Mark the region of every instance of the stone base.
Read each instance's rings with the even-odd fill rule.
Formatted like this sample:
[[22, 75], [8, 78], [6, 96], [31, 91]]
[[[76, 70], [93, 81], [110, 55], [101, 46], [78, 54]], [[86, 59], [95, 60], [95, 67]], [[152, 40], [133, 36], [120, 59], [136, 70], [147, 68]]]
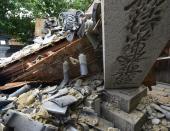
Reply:
[[146, 115], [143, 114], [143, 113], [136, 110], [135, 110], [130, 113], [129, 114], [114, 107], [110, 107], [110, 105], [105, 103], [104, 102], [101, 106], [101, 114], [103, 118], [111, 122], [113, 122], [113, 123], [115, 127], [120, 129], [122, 131], [140, 131], [142, 127], [146, 120]]
[[141, 99], [142, 98], [147, 95], [147, 88], [144, 86], [142, 86], [138, 88], [126, 89], [112, 89], [108, 90], [107, 88], [107, 92], [104, 96], [103, 100], [108, 102], [116, 104], [118, 107], [119, 108], [124, 111], [128, 113], [135, 109], [139, 103]]

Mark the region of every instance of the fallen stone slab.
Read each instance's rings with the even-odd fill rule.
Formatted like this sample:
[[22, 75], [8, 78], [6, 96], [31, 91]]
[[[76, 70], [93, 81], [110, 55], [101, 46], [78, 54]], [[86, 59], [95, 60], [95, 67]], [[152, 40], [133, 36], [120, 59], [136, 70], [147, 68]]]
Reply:
[[64, 115], [66, 114], [68, 107], [67, 106], [65, 107], [61, 107], [53, 102], [49, 101], [47, 101], [43, 103], [43, 106], [47, 111], [55, 114]]
[[127, 113], [123, 111], [122, 111], [119, 109], [109, 105], [108, 103], [103, 103], [101, 106], [102, 117], [107, 120], [111, 122], [113, 122], [115, 127], [120, 129], [122, 131], [140, 131], [142, 127], [146, 120], [146, 118], [145, 114], [136, 110], [132, 111], [131, 113]]
[[[85, 106], [92, 108], [92, 109], [94, 109], [94, 110], [97, 114], [100, 115], [100, 103], [101, 103], [101, 99], [98, 97], [98, 95], [96, 95], [96, 96], [92, 95], [86, 98], [86, 100], [85, 100]], [[94, 97], [93, 96], [94, 96]]]
[[60, 107], [64, 107], [68, 106], [77, 101], [78, 101], [77, 98], [71, 95], [67, 95], [65, 96], [61, 96], [63, 97], [56, 98], [52, 100], [49, 100], [52, 102], [60, 106]]
[[139, 103], [141, 99], [147, 95], [147, 88], [144, 86], [142, 86], [138, 88], [126, 89], [112, 89], [106, 90], [108, 91], [104, 94], [103, 99], [104, 100], [108, 102], [113, 103], [120, 109], [128, 113], [135, 109]]

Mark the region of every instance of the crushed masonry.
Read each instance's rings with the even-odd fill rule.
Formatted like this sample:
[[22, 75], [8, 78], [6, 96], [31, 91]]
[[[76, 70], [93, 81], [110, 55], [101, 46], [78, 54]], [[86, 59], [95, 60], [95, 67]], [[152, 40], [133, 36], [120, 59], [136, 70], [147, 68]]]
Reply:
[[[34, 44], [25, 46], [24, 48], [8, 57], [0, 60], [0, 131], [95, 131], [166, 131], [170, 130], [170, 88], [158, 84], [154, 86], [152, 91], [147, 90], [152, 84], [146, 82], [143, 78], [148, 79], [150, 77], [145, 77], [156, 56], [162, 49], [151, 52], [149, 47], [156, 46], [151, 42], [146, 41], [155, 38], [155, 42], [159, 42], [161, 49], [165, 42], [165, 37], [161, 35], [163, 44], [152, 35], [160, 29], [155, 30], [156, 26], [160, 27], [168, 21], [165, 16], [169, 16], [168, 11], [164, 11], [165, 15], [162, 15], [164, 6], [170, 1], [162, 0], [121, 0], [123, 1], [110, 0], [106, 1], [102, 0], [94, 0], [93, 4], [89, 7], [88, 11], [84, 12], [80, 10], [71, 9], [60, 13], [58, 17], [51, 17], [44, 19], [37, 19], [36, 24]], [[145, 49], [149, 50], [152, 54], [148, 61], [144, 61], [146, 52]], [[138, 22], [138, 17], [143, 20]], [[144, 11], [140, 13], [139, 8]], [[167, 5], [166, 10], [170, 9]], [[103, 60], [104, 62], [104, 71], [103, 68]], [[160, 86], [163, 90], [159, 90]], [[149, 19], [149, 22], [144, 21]], [[163, 18], [163, 23], [160, 22]], [[126, 35], [126, 41], [124, 40]]]

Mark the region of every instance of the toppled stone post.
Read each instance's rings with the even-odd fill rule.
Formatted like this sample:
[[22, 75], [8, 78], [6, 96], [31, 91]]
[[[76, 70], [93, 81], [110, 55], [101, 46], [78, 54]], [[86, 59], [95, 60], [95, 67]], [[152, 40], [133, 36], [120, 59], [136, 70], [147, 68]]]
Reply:
[[170, 1], [168, 0], [109, 0], [105, 1], [103, 0], [102, 7], [103, 30], [104, 58], [104, 66], [105, 88], [120, 88], [139, 87], [143, 81], [147, 74], [165, 46], [170, 38]]
[[[109, 96], [117, 100], [118, 106], [122, 111], [131, 115], [131, 111], [135, 108], [143, 96], [147, 95], [147, 91], [146, 87], [141, 87], [141, 84], [151, 68], [170, 38], [170, 0], [102, 0], [102, 12], [103, 34], [103, 44], [104, 72], [105, 88], [108, 92]], [[115, 121], [115, 126], [116, 126], [124, 131], [128, 129], [131, 131], [137, 130], [136, 125], [127, 125], [133, 128], [129, 128]], [[117, 118], [114, 117], [117, 112], [112, 110], [113, 117], [113, 121], [119, 119], [119, 121], [127, 123], [131, 123], [129, 119], [116, 115]], [[136, 123], [145, 117], [141, 116], [141, 119], [135, 122]], [[104, 113], [103, 116], [108, 115]], [[103, 110], [107, 110], [106, 108]]]

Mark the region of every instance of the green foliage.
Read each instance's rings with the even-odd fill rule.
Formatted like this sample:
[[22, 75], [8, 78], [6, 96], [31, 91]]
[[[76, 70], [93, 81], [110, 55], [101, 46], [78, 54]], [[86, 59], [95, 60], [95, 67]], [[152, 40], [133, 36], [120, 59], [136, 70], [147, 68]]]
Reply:
[[[80, 10], [85, 11], [89, 5], [92, 1], [93, 0], [72, 0], [74, 2], [69, 2], [67, 9], [68, 7], [68, 9], [71, 8]], [[70, 1], [71, 1], [71, 0], [70, 0]]]
[[[91, 2], [93, 0], [0, 0], [0, 30], [3, 30], [4, 33], [11, 35], [15, 37], [24, 42], [27, 42], [29, 38], [32, 38], [34, 33], [34, 22], [37, 17], [43, 18], [47, 16], [52, 16], [58, 17], [58, 15], [60, 12], [70, 8], [77, 9], [85, 11]], [[26, 15], [29, 14], [31, 15]]]

